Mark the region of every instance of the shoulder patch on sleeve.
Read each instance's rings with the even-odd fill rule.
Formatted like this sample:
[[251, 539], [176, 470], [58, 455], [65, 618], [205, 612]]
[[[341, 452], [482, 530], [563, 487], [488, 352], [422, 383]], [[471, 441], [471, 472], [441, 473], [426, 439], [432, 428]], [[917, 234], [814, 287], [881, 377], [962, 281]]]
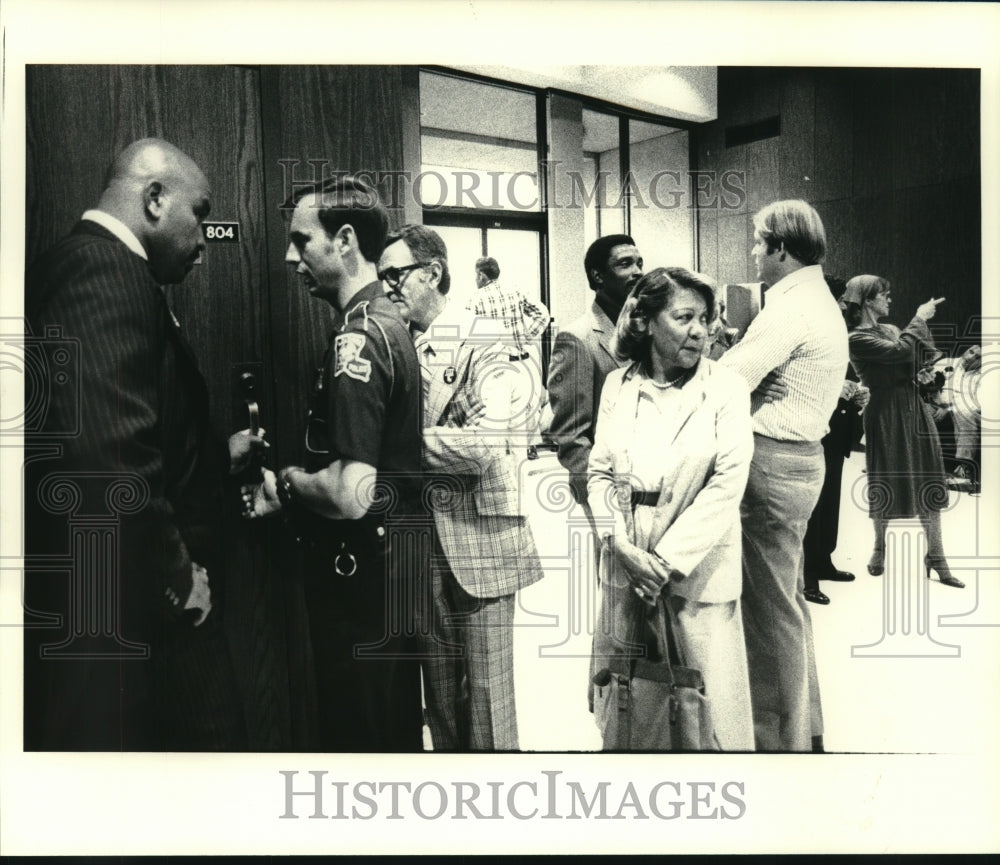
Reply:
[[349, 377], [365, 383], [370, 382], [371, 370], [371, 361], [361, 357], [361, 352], [366, 344], [366, 337], [363, 333], [347, 332], [336, 335], [335, 344], [334, 378], [344, 374]]

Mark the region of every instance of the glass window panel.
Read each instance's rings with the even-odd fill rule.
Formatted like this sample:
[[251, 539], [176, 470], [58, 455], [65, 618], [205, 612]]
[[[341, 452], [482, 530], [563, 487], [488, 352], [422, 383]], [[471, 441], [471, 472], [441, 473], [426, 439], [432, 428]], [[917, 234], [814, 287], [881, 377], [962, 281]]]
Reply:
[[593, 225], [596, 237], [624, 231], [624, 202], [621, 192], [619, 121], [617, 116], [588, 109], [582, 111], [583, 123], [583, 147], [585, 158], [593, 161], [595, 174], [586, 185], [581, 199], [585, 204], [585, 227]]
[[[584, 205], [584, 233], [585, 249], [589, 247], [599, 236], [599, 229], [598, 210], [595, 204]], [[593, 189], [596, 183], [597, 171], [597, 161], [595, 157], [586, 156], [583, 163], [584, 167], [583, 183], [586, 190]]]
[[541, 209], [537, 172], [516, 172], [490, 171], [424, 163], [418, 184], [418, 200], [424, 208], [457, 207], [487, 209], [516, 210], [537, 212]]
[[539, 235], [537, 231], [500, 229], [487, 229], [487, 254], [497, 260], [501, 270], [500, 281], [502, 285], [518, 289], [530, 299], [541, 302], [541, 288], [539, 242]]
[[421, 127], [426, 128], [448, 130], [536, 144], [537, 137], [534, 93], [509, 87], [494, 85], [463, 78], [429, 72], [420, 72], [420, 95]]
[[535, 94], [528, 92], [434, 73], [420, 72], [421, 131], [421, 175], [417, 193], [424, 207], [459, 207], [540, 211]]
[[441, 237], [447, 247], [449, 271], [451, 278], [451, 286], [449, 292], [450, 302], [465, 306], [475, 288], [475, 262], [482, 254], [482, 229], [447, 226], [431, 226]]
[[629, 122], [630, 154], [630, 233], [644, 258], [646, 271], [658, 266], [673, 266], [694, 267], [693, 222], [695, 211], [689, 207], [691, 200], [689, 190], [689, 152], [688, 131], [635, 120]]

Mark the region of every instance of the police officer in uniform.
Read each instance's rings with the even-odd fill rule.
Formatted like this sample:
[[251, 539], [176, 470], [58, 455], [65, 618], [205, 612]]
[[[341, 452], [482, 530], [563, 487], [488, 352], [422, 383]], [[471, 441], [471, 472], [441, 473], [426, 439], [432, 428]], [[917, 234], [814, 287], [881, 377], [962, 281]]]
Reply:
[[404, 322], [378, 281], [375, 268], [387, 236], [388, 217], [373, 188], [353, 177], [337, 177], [297, 191], [288, 206], [293, 208], [286, 262], [294, 266], [308, 292], [330, 303], [336, 312], [333, 335], [314, 383], [305, 438], [305, 465], [263, 472], [263, 484], [244, 487], [245, 514], [249, 519], [282, 510], [289, 515], [304, 552], [304, 582], [315, 668], [319, 727], [317, 747], [325, 751], [413, 751], [422, 749], [422, 719], [419, 663], [413, 638], [414, 624], [407, 618], [417, 562], [407, 550], [420, 549], [420, 544], [391, 543], [414, 522], [420, 503], [420, 385], [418, 361]]

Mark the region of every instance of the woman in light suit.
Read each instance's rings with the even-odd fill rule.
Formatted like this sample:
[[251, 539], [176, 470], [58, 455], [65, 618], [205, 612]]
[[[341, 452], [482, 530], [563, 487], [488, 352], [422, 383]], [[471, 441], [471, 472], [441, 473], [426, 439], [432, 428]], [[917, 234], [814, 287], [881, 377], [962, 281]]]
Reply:
[[703, 356], [709, 323], [714, 317], [714, 287], [707, 278], [682, 268], [659, 268], [645, 275], [634, 287], [619, 317], [614, 346], [620, 358], [632, 362], [607, 376], [590, 461], [589, 495], [602, 538], [602, 603], [594, 649], [596, 659], [625, 652], [629, 599], [622, 585], [653, 606], [667, 584], [687, 665], [701, 669], [719, 743], [724, 750], [754, 750], [753, 725], [740, 603], [742, 585], [740, 503], [747, 480], [753, 446], [748, 385], [743, 377]]

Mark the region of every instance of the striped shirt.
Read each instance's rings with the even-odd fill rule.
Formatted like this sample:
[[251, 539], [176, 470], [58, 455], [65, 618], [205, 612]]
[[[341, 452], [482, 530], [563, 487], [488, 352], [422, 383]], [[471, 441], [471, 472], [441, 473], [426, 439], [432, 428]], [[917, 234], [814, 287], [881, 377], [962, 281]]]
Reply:
[[821, 265], [802, 267], [779, 281], [767, 292], [764, 307], [751, 324], [742, 340], [722, 356], [718, 362], [742, 373], [753, 391], [770, 371], [778, 370], [789, 389], [782, 399], [767, 404], [756, 391], [750, 396], [754, 432], [775, 439], [789, 441], [819, 441], [828, 432], [828, 421], [838, 402], [848, 361], [848, 336], [841, 312], [823, 278]]

